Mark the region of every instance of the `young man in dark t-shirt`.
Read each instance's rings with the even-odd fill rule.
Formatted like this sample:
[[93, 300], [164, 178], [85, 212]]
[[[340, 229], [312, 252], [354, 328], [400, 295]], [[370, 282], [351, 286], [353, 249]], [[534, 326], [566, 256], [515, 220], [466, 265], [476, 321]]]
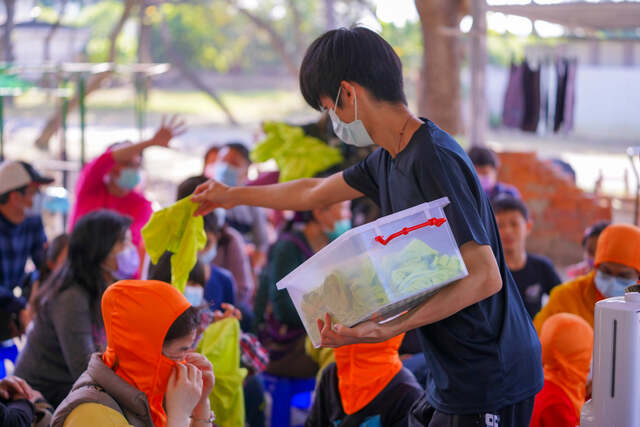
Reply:
[[517, 285], [526, 308], [532, 318], [541, 310], [544, 295], [548, 296], [552, 288], [562, 282], [549, 259], [542, 256], [526, 253], [526, 239], [531, 230], [532, 225], [526, 205], [521, 200], [507, 196], [496, 198], [492, 203], [503, 246], [506, 263]]
[[311, 44], [301, 66], [300, 83], [303, 96], [314, 109], [329, 111], [336, 134], [346, 143], [357, 146], [376, 144], [381, 147], [360, 163], [328, 178], [306, 179], [259, 187], [229, 187], [211, 180], [197, 188], [192, 200], [201, 204], [196, 214], [205, 213], [219, 206], [226, 208], [243, 204], [301, 211], [366, 196], [375, 201], [385, 216], [445, 196], [451, 201], [444, 211], [470, 275], [440, 290], [437, 294], [402, 316], [383, 324], [369, 321], [350, 328], [343, 325], [332, 325], [329, 315], [317, 320], [323, 347], [336, 347], [357, 343], [385, 341], [403, 332], [418, 328], [428, 368], [425, 398], [417, 402], [412, 411], [412, 422], [430, 427], [444, 425], [527, 426], [529, 422], [535, 395], [543, 385], [540, 345], [515, 283], [507, 269], [492, 209], [468, 157], [455, 140], [429, 120], [414, 116], [408, 109], [403, 89], [402, 66], [392, 47], [377, 34], [364, 28], [343, 29], [328, 31]]

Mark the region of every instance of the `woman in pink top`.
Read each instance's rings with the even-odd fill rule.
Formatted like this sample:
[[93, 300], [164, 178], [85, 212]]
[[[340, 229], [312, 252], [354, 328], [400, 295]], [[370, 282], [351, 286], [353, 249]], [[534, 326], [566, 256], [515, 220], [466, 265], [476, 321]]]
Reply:
[[100, 209], [110, 209], [132, 218], [131, 230], [133, 242], [137, 247], [141, 247], [141, 229], [146, 224], [152, 213], [151, 204], [140, 191], [135, 189], [141, 180], [140, 171], [143, 151], [150, 146], [168, 147], [171, 139], [185, 132], [184, 122], [173, 117], [167, 122], [163, 119], [160, 127], [151, 139], [135, 144], [128, 142], [121, 143], [114, 146], [85, 166], [79, 175], [75, 191], [75, 203], [72, 210], [69, 225], [70, 231], [78, 219], [87, 213]]

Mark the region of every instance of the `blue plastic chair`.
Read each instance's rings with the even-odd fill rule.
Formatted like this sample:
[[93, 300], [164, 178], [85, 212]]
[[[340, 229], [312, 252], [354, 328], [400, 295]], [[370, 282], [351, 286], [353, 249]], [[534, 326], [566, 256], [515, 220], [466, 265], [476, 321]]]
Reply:
[[18, 347], [14, 344], [6, 347], [0, 345], [0, 380], [6, 376], [5, 360], [10, 360], [14, 365], [18, 355]]
[[291, 407], [295, 407], [302, 410], [308, 410], [311, 405], [311, 394], [315, 387], [315, 378], [301, 379], [285, 377], [280, 377], [267, 374], [262, 374], [263, 381], [265, 390], [269, 392], [272, 398], [271, 423], [271, 427], [290, 427], [291, 411]]

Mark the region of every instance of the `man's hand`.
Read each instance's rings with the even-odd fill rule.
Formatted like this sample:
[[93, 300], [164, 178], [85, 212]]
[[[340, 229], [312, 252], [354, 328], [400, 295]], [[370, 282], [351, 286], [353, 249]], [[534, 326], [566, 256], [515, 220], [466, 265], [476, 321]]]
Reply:
[[13, 400], [26, 399], [33, 402], [43, 396], [38, 392], [34, 391], [23, 379], [14, 376], [10, 376], [0, 380], [0, 397], [6, 400]]
[[199, 203], [200, 205], [194, 214], [195, 216], [208, 214], [218, 207], [222, 207], [226, 209], [230, 209], [234, 206], [228, 198], [230, 188], [227, 186], [211, 179], [197, 187], [191, 199], [194, 203]]
[[217, 321], [232, 317], [234, 317], [239, 320], [242, 320], [242, 315], [241, 311], [234, 306], [230, 304], [226, 303], [221, 303], [221, 307], [224, 311], [217, 310], [213, 313], [214, 317], [214, 321]]
[[167, 123], [166, 116], [162, 118], [161, 126], [156, 132], [152, 139], [150, 140], [152, 145], [160, 147], [168, 147], [171, 140], [176, 137], [186, 133], [185, 121], [178, 118], [178, 116], [172, 116]]
[[387, 335], [386, 330], [377, 323], [373, 321], [367, 321], [359, 324], [351, 328], [338, 324], [332, 325], [330, 314], [325, 314], [325, 320], [318, 319], [317, 323], [321, 336], [321, 347], [335, 348], [347, 345], [361, 343], [374, 343], [386, 341], [392, 337]]

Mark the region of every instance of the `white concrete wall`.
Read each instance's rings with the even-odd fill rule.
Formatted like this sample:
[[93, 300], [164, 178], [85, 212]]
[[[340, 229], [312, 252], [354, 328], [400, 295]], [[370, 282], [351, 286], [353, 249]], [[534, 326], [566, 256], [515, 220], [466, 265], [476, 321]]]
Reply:
[[[572, 133], [587, 137], [636, 141], [640, 144], [640, 67], [578, 65], [576, 77], [576, 94], [574, 114], [574, 128]], [[491, 66], [487, 67], [487, 104], [490, 115], [502, 115], [504, 95], [508, 79], [508, 69]], [[463, 77], [465, 84], [468, 80], [468, 70], [465, 70]]]

